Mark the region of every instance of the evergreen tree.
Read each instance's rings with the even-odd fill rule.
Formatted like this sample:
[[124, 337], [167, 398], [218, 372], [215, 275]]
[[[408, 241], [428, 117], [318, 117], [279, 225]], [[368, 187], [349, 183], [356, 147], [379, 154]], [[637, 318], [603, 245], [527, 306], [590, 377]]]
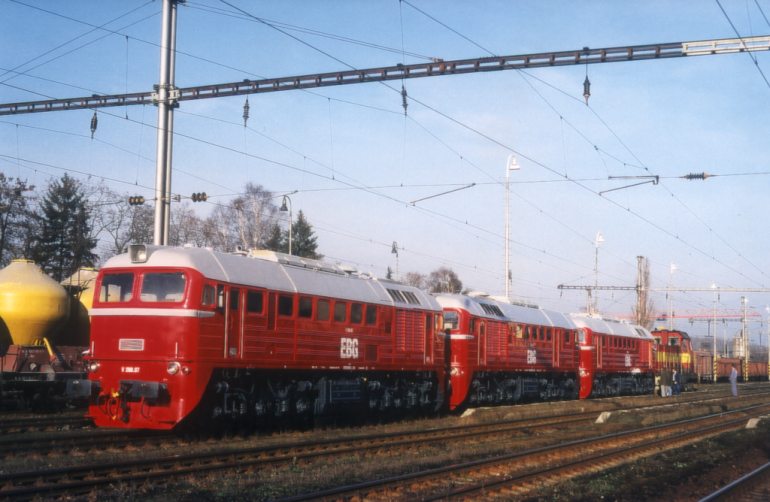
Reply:
[[297, 256], [315, 259], [320, 259], [324, 256], [317, 253], [317, 238], [314, 234], [312, 227], [305, 218], [301, 209], [297, 215], [297, 219], [292, 225], [292, 254]]
[[91, 236], [90, 212], [82, 185], [76, 180], [65, 174], [62, 178], [51, 182], [41, 202], [39, 215], [41, 230], [38, 241], [33, 250], [34, 259], [50, 276], [59, 281], [75, 272], [79, 267], [93, 267], [98, 257], [93, 252], [96, 246], [96, 239]]
[[269, 234], [269, 236], [265, 243], [265, 249], [273, 251], [287, 253], [288, 251], [288, 242], [287, 237], [278, 224], [275, 224]]

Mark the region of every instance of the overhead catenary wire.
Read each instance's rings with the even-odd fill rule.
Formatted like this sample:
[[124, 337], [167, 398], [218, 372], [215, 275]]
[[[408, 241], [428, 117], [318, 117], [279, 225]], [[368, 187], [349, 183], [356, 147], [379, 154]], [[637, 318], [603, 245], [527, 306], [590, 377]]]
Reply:
[[[570, 180], [566, 180], [564, 181], [568, 181]], [[351, 189], [352, 189], [352, 188], [351, 187]]]

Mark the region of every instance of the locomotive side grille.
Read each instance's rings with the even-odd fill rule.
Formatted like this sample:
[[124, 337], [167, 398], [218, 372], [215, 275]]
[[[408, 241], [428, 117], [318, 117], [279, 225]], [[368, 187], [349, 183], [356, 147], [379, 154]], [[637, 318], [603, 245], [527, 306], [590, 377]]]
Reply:
[[144, 351], [144, 339], [119, 339], [119, 351]]

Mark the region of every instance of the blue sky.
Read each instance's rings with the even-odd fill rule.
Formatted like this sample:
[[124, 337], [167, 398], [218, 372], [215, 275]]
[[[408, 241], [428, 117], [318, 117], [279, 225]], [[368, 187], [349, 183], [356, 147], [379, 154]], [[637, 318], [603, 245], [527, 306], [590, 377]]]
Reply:
[[[467, 287], [496, 294], [504, 292], [504, 179], [507, 156], [516, 151], [521, 170], [511, 174], [511, 258], [514, 298], [569, 312], [584, 309], [585, 293], [558, 291], [557, 284], [593, 284], [596, 232], [605, 238], [598, 251], [600, 285], [633, 286], [638, 255], [649, 257], [653, 287], [770, 288], [767, 218], [770, 87], [757, 68], [770, 77], [770, 53], [761, 53], [739, 54], [514, 71], [408, 80], [408, 117], [401, 106], [400, 82], [251, 95], [249, 128], [242, 125], [243, 97], [183, 102], [175, 115], [173, 192], [186, 195], [203, 190], [220, 203], [251, 181], [277, 193], [292, 192], [294, 214], [301, 208], [318, 233], [320, 250], [326, 256], [384, 276], [386, 268], [427, 273], [442, 265], [453, 268]], [[272, 1], [227, 0], [253, 16], [281, 25], [283, 32], [235, 12], [226, 2], [190, 0], [179, 8], [176, 83], [180, 87], [339, 70], [349, 66], [365, 68], [426, 61], [423, 57], [454, 59], [517, 54], [736, 37], [733, 25], [742, 36], [770, 34], [770, 0], [616, 2], [612, 1]], [[158, 80], [161, 1], [68, 1], [0, 0], [4, 28], [0, 33], [1, 103], [150, 90]], [[138, 107], [101, 109], [95, 139], [90, 140], [90, 110], [0, 117], [0, 171], [41, 186], [66, 171], [80, 179], [105, 177], [115, 191], [153, 197], [156, 108]], [[712, 293], [673, 293], [674, 309], [680, 316], [713, 309]], [[598, 307], [607, 314], [627, 315], [635, 300], [633, 291], [599, 292]], [[662, 182], [596, 195], [625, 184], [608, 176], [660, 175]], [[747, 293], [751, 307], [766, 318], [770, 294]], [[718, 310], [739, 309], [741, 293], [722, 293]], [[677, 177], [701, 171], [721, 175], [704, 181], [686, 181]], [[753, 323], [754, 338], [767, 344], [767, 324]], [[409, 202], [473, 183], [472, 187], [414, 204]], [[581, 98], [586, 70], [592, 85], [588, 107]], [[694, 334], [706, 333], [705, 323], [678, 325]], [[739, 324], [720, 325], [720, 336], [732, 336]], [[666, 310], [665, 293], [654, 293], [656, 308]], [[352, 44], [305, 30], [367, 42]], [[399, 243], [398, 263], [390, 250], [393, 240]], [[198, 204], [196, 210], [205, 215], [212, 205]]]

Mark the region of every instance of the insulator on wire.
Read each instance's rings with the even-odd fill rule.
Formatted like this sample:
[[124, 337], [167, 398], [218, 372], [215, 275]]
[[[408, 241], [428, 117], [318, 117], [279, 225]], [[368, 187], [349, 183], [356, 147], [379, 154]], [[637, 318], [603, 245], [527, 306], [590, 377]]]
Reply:
[[247, 97], [243, 106], [243, 113], [242, 118], [243, 116], [244, 127], [248, 126], [247, 125], [247, 122], [249, 118], [249, 111], [250, 107], [249, 104], [248, 99]]
[[585, 100], [586, 106], [588, 103], [589, 98], [591, 95], [590, 90], [590, 86], [591, 84], [589, 79], [587, 75], [586, 77], [583, 84], [584, 89], [583, 96]]
[[407, 113], [407, 109], [408, 105], [407, 98], [407, 92], [403, 84], [402, 83], [402, 88], [401, 92], [402, 98], [402, 106], [404, 110], [404, 114], [406, 117]]
[[701, 173], [691, 173], [684, 176], [683, 177], [684, 179], [691, 180], [704, 180], [712, 176], [707, 173], [703, 172]]
[[91, 135], [91, 139], [93, 139], [95, 131], [96, 131], [98, 123], [97, 113], [95, 111], [91, 119], [90, 127]]

